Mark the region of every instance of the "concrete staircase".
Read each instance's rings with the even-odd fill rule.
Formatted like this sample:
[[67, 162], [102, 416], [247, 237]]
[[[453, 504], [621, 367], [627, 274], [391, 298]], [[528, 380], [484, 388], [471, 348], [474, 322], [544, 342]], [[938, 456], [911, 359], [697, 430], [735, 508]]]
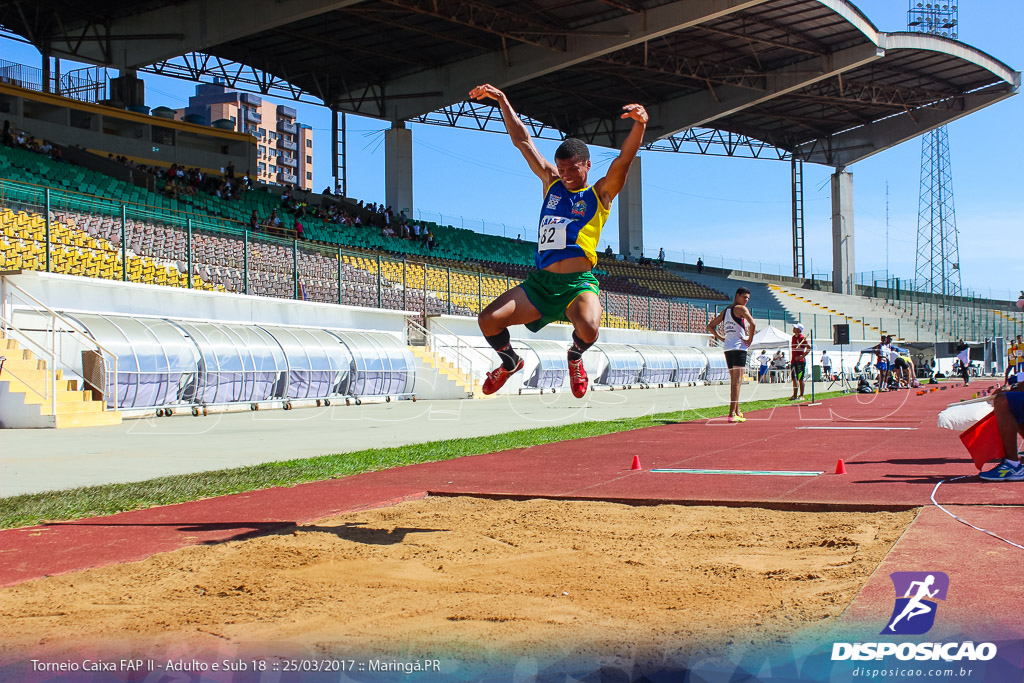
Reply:
[[784, 303], [789, 314], [799, 319], [809, 328], [817, 324], [817, 337], [828, 338], [832, 336], [832, 324], [849, 323], [851, 339], [864, 339], [874, 343], [882, 333], [892, 334], [897, 341], [911, 342], [919, 340], [929, 342], [948, 338], [948, 334], [932, 325], [924, 323], [898, 308], [878, 299], [769, 285], [769, 286]]
[[437, 353], [429, 350], [426, 346], [408, 346], [418, 365], [416, 396], [420, 398], [488, 398], [482, 392], [482, 383], [456, 368], [455, 364]]
[[[79, 390], [77, 380], [62, 380], [62, 371], [49, 369], [45, 360], [37, 359], [31, 351], [22, 349], [16, 340], [8, 338], [0, 330], [0, 356], [6, 356], [0, 375], [0, 428], [62, 428], [113, 425], [121, 423], [122, 419], [120, 411], [107, 411], [103, 401], [93, 400], [92, 391]], [[56, 372], [56, 415], [51, 410], [51, 403], [48, 396]]]

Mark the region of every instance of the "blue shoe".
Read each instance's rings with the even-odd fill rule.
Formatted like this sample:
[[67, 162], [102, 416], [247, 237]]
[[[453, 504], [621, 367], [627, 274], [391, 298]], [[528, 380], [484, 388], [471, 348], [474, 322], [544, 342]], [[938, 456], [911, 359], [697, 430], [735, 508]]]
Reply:
[[1004, 459], [997, 466], [990, 470], [979, 474], [980, 479], [984, 481], [1001, 482], [1005, 482], [1024, 481], [1024, 465], [1019, 462], [1015, 462]]

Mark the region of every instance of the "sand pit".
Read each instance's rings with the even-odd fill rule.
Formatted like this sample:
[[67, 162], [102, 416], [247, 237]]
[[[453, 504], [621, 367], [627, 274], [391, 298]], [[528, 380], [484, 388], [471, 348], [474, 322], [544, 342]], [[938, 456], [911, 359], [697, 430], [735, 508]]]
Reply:
[[353, 514], [251, 539], [160, 554], [145, 561], [34, 581], [0, 590], [0, 654], [9, 661], [29, 655], [64, 656], [73, 651], [162, 656], [348, 656], [374, 654], [408, 658], [447, 657], [478, 660], [532, 656], [633, 656], [640, 651], [686, 654], [736, 643], [765, 643], [827, 624], [841, 614], [916, 513], [809, 513], [740, 508], [670, 506], [636, 507], [607, 503], [534, 500], [521, 502], [439, 497]]

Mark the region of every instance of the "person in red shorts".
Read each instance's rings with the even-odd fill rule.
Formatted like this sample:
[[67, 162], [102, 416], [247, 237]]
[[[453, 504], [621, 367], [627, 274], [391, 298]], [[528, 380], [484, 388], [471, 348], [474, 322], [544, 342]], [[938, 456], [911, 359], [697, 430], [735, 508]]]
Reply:
[[806, 359], [811, 349], [809, 341], [803, 334], [804, 326], [800, 323], [796, 323], [793, 327], [793, 335], [791, 339], [791, 371], [793, 386], [793, 395], [789, 400], [795, 400], [804, 398], [805, 384]]

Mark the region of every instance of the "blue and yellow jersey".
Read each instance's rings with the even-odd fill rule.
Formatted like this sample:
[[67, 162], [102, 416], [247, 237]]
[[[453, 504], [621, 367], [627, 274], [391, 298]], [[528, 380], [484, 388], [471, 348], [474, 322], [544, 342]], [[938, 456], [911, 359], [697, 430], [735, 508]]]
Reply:
[[575, 257], [584, 256], [588, 258], [592, 266], [597, 264], [596, 252], [602, 229], [610, 214], [610, 208], [603, 207], [592, 185], [573, 193], [567, 190], [559, 179], [548, 186], [540, 216], [538, 238], [538, 249], [535, 260], [537, 269], [543, 269], [559, 261]]

